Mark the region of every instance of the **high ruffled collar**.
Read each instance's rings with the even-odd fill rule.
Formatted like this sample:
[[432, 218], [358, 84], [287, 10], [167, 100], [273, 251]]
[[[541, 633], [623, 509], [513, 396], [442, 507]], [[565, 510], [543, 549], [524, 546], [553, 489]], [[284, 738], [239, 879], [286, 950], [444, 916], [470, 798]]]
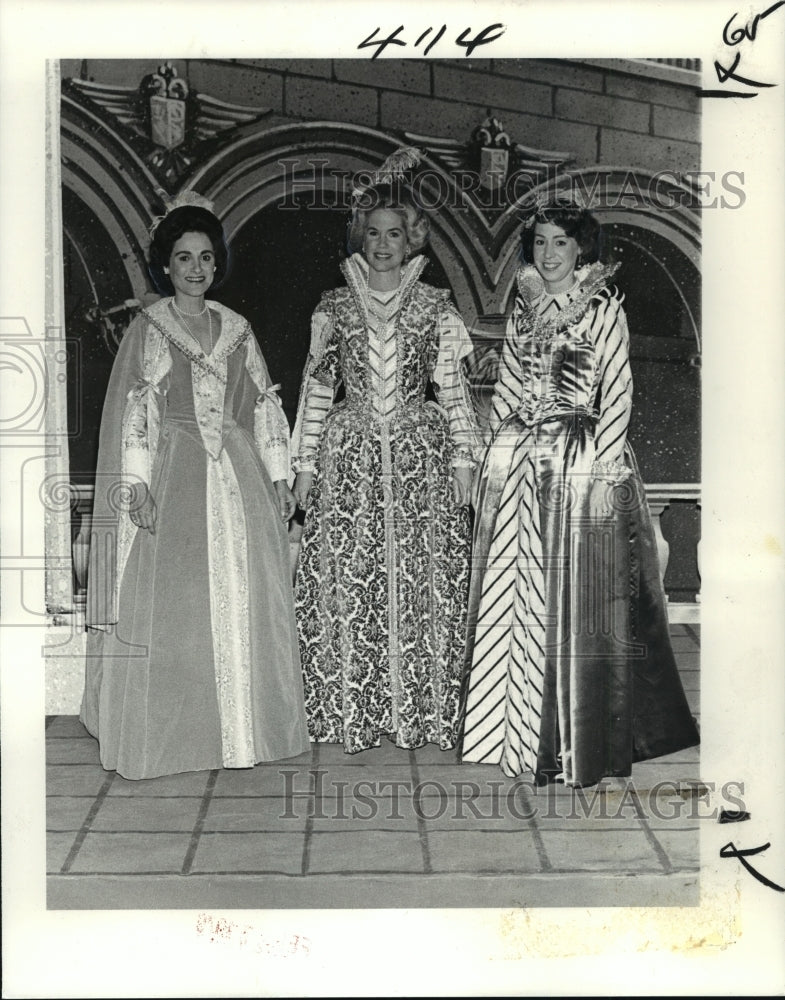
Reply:
[[[604, 265], [598, 262], [583, 267], [576, 272], [577, 284], [567, 291], [552, 295], [546, 292], [541, 278], [534, 267], [520, 268], [516, 275], [519, 296], [516, 301], [516, 314], [523, 327], [528, 329], [535, 340], [547, 341], [555, 334], [580, 321], [587, 311], [592, 300], [605, 287], [618, 268], [619, 264]], [[546, 303], [558, 301], [559, 309], [556, 315], [545, 319]]]
[[[351, 289], [365, 298], [370, 290], [368, 286], [370, 268], [364, 257], [360, 253], [355, 253], [341, 263], [341, 269]], [[405, 296], [420, 276], [427, 263], [427, 258], [422, 255], [417, 255], [401, 268], [401, 279], [396, 294], [399, 298]]]
[[555, 300], [562, 306], [583, 299], [588, 299], [608, 283], [609, 279], [615, 274], [619, 267], [619, 263], [607, 264], [596, 262], [576, 269], [575, 282], [569, 289], [556, 293], [549, 293], [545, 288], [543, 279], [533, 265], [526, 265], [520, 268], [516, 274], [517, 289], [524, 305], [530, 307], [546, 299]]

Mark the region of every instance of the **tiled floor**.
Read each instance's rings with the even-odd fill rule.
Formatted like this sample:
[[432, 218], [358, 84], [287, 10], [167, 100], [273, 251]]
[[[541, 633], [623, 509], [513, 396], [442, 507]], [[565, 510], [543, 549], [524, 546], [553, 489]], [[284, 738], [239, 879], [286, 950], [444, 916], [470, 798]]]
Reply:
[[[496, 767], [457, 764], [456, 754], [430, 747], [404, 752], [391, 744], [350, 757], [333, 745], [313, 745], [309, 754], [247, 770], [199, 772], [133, 782], [100, 768], [97, 744], [72, 715], [47, 718], [47, 879], [49, 908], [232, 908], [690, 905], [698, 902], [698, 748], [634, 766], [632, 780], [609, 782], [581, 792], [558, 787], [534, 789], [528, 776], [507, 780]], [[699, 715], [699, 629], [680, 624], [671, 629], [682, 678], [694, 714]]]

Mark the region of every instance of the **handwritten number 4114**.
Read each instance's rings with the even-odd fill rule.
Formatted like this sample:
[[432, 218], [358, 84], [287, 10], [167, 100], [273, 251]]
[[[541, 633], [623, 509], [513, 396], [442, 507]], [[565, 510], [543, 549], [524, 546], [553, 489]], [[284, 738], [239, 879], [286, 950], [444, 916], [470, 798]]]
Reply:
[[[455, 44], [465, 49], [465, 56], [469, 57], [476, 48], [490, 43], [498, 39], [506, 30], [506, 26], [499, 23], [487, 26], [470, 38], [471, 28], [465, 29], [455, 40]], [[377, 48], [371, 58], [376, 59], [388, 45], [393, 45], [405, 47], [409, 44], [399, 37], [405, 26], [401, 25], [385, 38], [377, 37], [382, 28], [377, 27], [368, 37], [357, 46], [358, 49]], [[423, 31], [413, 44], [415, 48], [419, 46], [428, 38], [428, 42], [422, 51], [423, 55], [427, 55], [430, 51], [443, 36], [448, 28], [443, 24], [432, 38], [428, 37], [434, 29], [430, 27]]]

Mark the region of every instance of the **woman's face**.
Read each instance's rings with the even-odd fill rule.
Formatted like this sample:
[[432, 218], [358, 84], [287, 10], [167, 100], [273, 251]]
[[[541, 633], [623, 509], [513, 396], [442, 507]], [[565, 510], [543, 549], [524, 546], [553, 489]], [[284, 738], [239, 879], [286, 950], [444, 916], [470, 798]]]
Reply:
[[377, 272], [399, 272], [405, 257], [408, 241], [404, 221], [398, 213], [384, 207], [373, 210], [367, 217], [363, 246], [364, 254], [370, 267]]
[[544, 281], [547, 291], [552, 294], [568, 290], [573, 285], [575, 268], [580, 251], [577, 241], [572, 237], [568, 237], [562, 228], [549, 223], [536, 223], [533, 245], [533, 258], [534, 264]]
[[208, 235], [197, 232], [187, 232], [175, 243], [169, 261], [168, 273], [177, 296], [198, 298], [204, 295], [214, 281], [216, 265], [214, 249]]

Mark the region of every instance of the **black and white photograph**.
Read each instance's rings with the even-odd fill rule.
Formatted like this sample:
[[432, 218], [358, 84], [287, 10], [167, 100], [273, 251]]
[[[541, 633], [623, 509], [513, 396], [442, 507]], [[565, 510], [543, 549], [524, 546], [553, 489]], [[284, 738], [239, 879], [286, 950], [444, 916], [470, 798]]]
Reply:
[[[127, 7], [127, 39], [112, 37], [109, 4], [40, 4], [52, 19], [39, 33], [21, 4], [4, 19], [30, 41], [35, 60], [4, 59], [2, 339], [2, 496], [5, 996], [554, 995], [782, 992], [785, 867], [783, 843], [782, 519], [782, 106], [785, 2], [737, 12], [721, 3], [630, 5], [628, 24], [608, 4], [260, 5], [234, 0], [220, 9], [175, 2]], [[95, 36], [55, 27], [67, 9], [95, 27]]]

